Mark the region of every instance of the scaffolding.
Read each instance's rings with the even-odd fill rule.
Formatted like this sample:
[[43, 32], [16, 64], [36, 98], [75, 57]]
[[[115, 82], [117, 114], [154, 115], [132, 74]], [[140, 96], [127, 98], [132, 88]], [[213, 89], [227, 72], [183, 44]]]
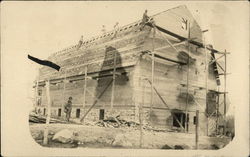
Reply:
[[[192, 38], [191, 40], [190, 23], [188, 25], [188, 36], [187, 38], [171, 33], [167, 30], [156, 25], [152, 21], [146, 24], [152, 28], [153, 32], [152, 46], [152, 50], [148, 50], [147, 52], [151, 57], [152, 64], [151, 65], [151, 80], [148, 78], [140, 78], [140, 80], [146, 80], [150, 84], [151, 88], [151, 93], [150, 114], [153, 109], [154, 92], [158, 96], [165, 106], [166, 106], [167, 110], [172, 110], [168, 105], [155, 86], [154, 80], [155, 62], [155, 57], [159, 57], [171, 62], [181, 65], [187, 65], [187, 71], [186, 96], [185, 117], [185, 126], [182, 125], [183, 117], [181, 121], [173, 114], [173, 118], [176, 120], [180, 127], [184, 132], [188, 133], [188, 118], [189, 92], [190, 85], [189, 80], [189, 75], [190, 53], [190, 45], [192, 44], [204, 49], [206, 57], [205, 62], [205, 95], [206, 109], [208, 106], [207, 96], [208, 92], [208, 85], [209, 65], [214, 64], [224, 72], [219, 74], [217, 69], [218, 77], [220, 75], [224, 75], [224, 92], [222, 92], [218, 89], [217, 94], [223, 94], [224, 100], [223, 102], [224, 106], [224, 112], [223, 117], [226, 118], [226, 93], [227, 95], [226, 86], [226, 80], [228, 75], [226, 66], [227, 62], [227, 56], [228, 52], [220, 52], [212, 48], [207, 46], [204, 39], [204, 43], [195, 42]], [[117, 73], [116, 70], [116, 60], [117, 58], [115, 50], [114, 53], [114, 62], [113, 71], [111, 75], [112, 79], [106, 86], [99, 96], [95, 97], [87, 88], [87, 80], [92, 78], [88, 76], [88, 65], [85, 65], [84, 78], [77, 80], [84, 80], [83, 103], [82, 108], [84, 109], [86, 106], [86, 93], [89, 93], [96, 98], [95, 99], [91, 106], [87, 110], [80, 120], [83, 124], [85, 118], [91, 110], [97, 103], [110, 86], [112, 86], [111, 91], [111, 95], [110, 104], [111, 110], [113, 110], [115, 89], [115, 81]], [[187, 63], [159, 56], [156, 52], [162, 49], [170, 47], [179, 54], [179, 50], [175, 47], [183, 43], [187, 43], [188, 47], [188, 56]], [[209, 118], [215, 114], [216, 116], [216, 133], [218, 133], [218, 119], [220, 115], [219, 110], [219, 106], [221, 105], [220, 100], [218, 95], [217, 102], [215, 111], [211, 114], [204, 112], [207, 117], [207, 130], [209, 123]], [[199, 120], [198, 118], [200, 113], [199, 108], [204, 109], [200, 103], [193, 97], [195, 103], [197, 107], [196, 114], [196, 148], [198, 148], [199, 126]], [[168, 44], [161, 47], [155, 48], [155, 38], [156, 32], [159, 32], [166, 41]], [[141, 104], [139, 106], [140, 135], [140, 146], [142, 146], [142, 129], [143, 131], [142, 116], [143, 108]], [[174, 37], [181, 40], [180, 42], [173, 44], [161, 33], [165, 33]], [[63, 99], [65, 99], [66, 81], [67, 80], [66, 71], [65, 72], [64, 79], [62, 82], [64, 83], [63, 88]], [[225, 62], [224, 69], [217, 60], [224, 58]], [[49, 88], [50, 80], [46, 81], [47, 93], [47, 97], [49, 97]], [[50, 103], [50, 99], [48, 99], [48, 116], [51, 111]], [[209, 50], [212, 61], [208, 62], [208, 50]], [[216, 59], [214, 54], [222, 55], [217, 58]], [[47, 121], [46, 119], [46, 124], [49, 123], [49, 117]], [[38, 89], [39, 81], [37, 83], [37, 91]], [[44, 141], [45, 144], [48, 141]], [[208, 129], [207, 134], [208, 136]]]

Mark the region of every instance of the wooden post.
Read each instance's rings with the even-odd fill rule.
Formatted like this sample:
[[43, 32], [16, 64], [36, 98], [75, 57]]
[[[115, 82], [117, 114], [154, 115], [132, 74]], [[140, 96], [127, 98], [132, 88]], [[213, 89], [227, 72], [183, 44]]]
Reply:
[[189, 44], [190, 36], [190, 21], [188, 24], [188, 54], [187, 69], [187, 92], [186, 99], [185, 114], [185, 132], [188, 132], [188, 127], [187, 129], [188, 124], [187, 126], [188, 120], [188, 116], [187, 111], [189, 103], [189, 71], [190, 55], [190, 42]]
[[224, 134], [225, 134], [226, 120], [226, 108], [227, 110], [226, 105], [226, 82], [227, 68], [227, 60], [226, 49], [225, 51], [225, 65], [224, 70], [225, 68], [224, 75], [224, 123], [225, 121], [224, 128]]
[[113, 81], [112, 79], [107, 86], [105, 88], [95, 100], [90, 108], [86, 111], [85, 116], [84, 114], [80, 121], [81, 122], [83, 122], [85, 117], [86, 117], [91, 110], [97, 103], [102, 96], [111, 84]]
[[83, 104], [83, 109], [85, 107], [86, 103], [86, 95], [87, 81], [87, 64], [85, 67], [85, 71], [84, 78], [85, 76], [84, 81], [84, 91], [83, 95], [84, 99]]
[[47, 96], [46, 94], [47, 98], [47, 110], [46, 123], [44, 131], [44, 136], [43, 143], [44, 145], [48, 144], [48, 139], [49, 125], [51, 113], [51, 108], [50, 93], [50, 82], [49, 79], [46, 83], [46, 92]]
[[39, 78], [38, 76], [36, 83], [35, 96], [35, 100], [34, 105], [35, 111], [37, 111], [38, 101], [39, 98], [37, 97], [39, 96], [38, 93], [38, 89], [39, 85], [38, 87], [39, 82]]
[[[209, 62], [207, 60], [208, 57], [207, 52], [205, 40], [204, 34], [203, 36], [204, 47], [205, 53], [205, 58], [206, 56], [205, 61], [205, 90], [206, 88], [205, 95], [205, 103], [206, 107], [205, 114], [207, 117], [206, 121], [207, 127], [206, 126], [207, 130], [207, 137], [208, 135], [208, 130], [209, 124], [207, 112], [208, 105], [207, 100], [208, 86], [208, 66]], [[203, 33], [207, 32], [207, 30], [205, 31], [203, 31]]]
[[[143, 131], [142, 116], [142, 104], [143, 103], [139, 102], [139, 116], [140, 130], [140, 148], [142, 148], [143, 144]], [[141, 88], [141, 81], [142, 81], [140, 77], [139, 79], [139, 88]], [[143, 93], [143, 98], [141, 99], [144, 99], [144, 95]], [[143, 101], [144, 103], [144, 100]]]
[[153, 28], [153, 35], [152, 50], [152, 60], [151, 71], [152, 69], [151, 76], [151, 98], [150, 111], [150, 115], [151, 115], [153, 107], [154, 94], [153, 90], [154, 92], [154, 75], [155, 61], [155, 56], [154, 47], [155, 49], [154, 45], [155, 39], [154, 40], [155, 36], [155, 32], [156, 34], [155, 25]]
[[113, 111], [114, 100], [115, 86], [116, 71], [116, 58], [117, 54], [115, 50], [114, 52], [114, 63], [113, 72], [113, 76], [112, 80], [113, 80], [112, 84], [111, 99], [111, 111]]
[[65, 71], [63, 83], [63, 98], [62, 109], [61, 113], [62, 111], [61, 116], [64, 111], [65, 95], [66, 83], [66, 69]]
[[[218, 122], [219, 112], [220, 98], [220, 94], [217, 94], [218, 98], [217, 97], [216, 111], [216, 136], [218, 133]], [[218, 87], [218, 93], [220, 91]]]
[[199, 137], [199, 110], [196, 110], [196, 122], [195, 135], [195, 148], [198, 149]]

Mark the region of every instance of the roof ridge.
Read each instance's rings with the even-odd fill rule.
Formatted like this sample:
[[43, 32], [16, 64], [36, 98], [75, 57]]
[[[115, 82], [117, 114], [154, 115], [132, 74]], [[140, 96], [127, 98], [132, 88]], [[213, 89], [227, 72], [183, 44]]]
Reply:
[[[109, 35], [115, 32], [116, 30], [114, 29], [111, 30], [103, 34], [90, 37], [82, 42], [84, 43], [82, 44], [85, 44], [99, 39], [106, 36], [107, 35]], [[179, 8], [186, 8], [187, 10], [187, 6], [185, 5], [179, 5], [179, 6], [172, 8], [170, 8], [161, 12], [155, 14], [148, 17], [154, 17], [163, 13]], [[63, 54], [63, 52], [73, 48], [76, 48], [78, 44], [73, 44], [75, 45], [72, 45], [61, 50], [54, 53], [49, 56], [51, 57], [59, 54]], [[117, 28], [119, 28], [118, 30], [122, 30], [128, 27], [133, 25], [136, 26], [141, 24], [140, 20], [142, 19], [138, 20], [134, 22], [130, 23], [120, 27]]]

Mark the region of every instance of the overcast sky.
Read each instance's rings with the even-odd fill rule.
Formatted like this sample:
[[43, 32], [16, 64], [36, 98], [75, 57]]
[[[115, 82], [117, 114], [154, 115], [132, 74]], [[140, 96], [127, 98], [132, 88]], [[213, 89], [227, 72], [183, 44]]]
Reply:
[[[179, 5], [186, 5], [200, 25], [203, 30], [210, 29], [206, 36], [206, 44], [213, 44], [216, 49], [224, 51], [226, 49], [233, 54], [228, 57], [228, 62], [232, 63], [234, 54], [240, 55], [244, 55], [244, 46], [242, 43], [245, 37], [245, 42], [248, 38], [242, 35], [246, 34], [247, 23], [244, 21], [246, 17], [246, 8], [244, 4], [236, 3], [235, 4], [222, 2], [211, 3], [205, 2], [189, 2], [185, 3], [181, 2], [103, 2], [98, 2], [31, 2], [27, 3], [23, 2], [10, 2], [2, 4], [2, 25], [1, 29], [2, 33], [2, 55], [3, 63], [12, 63], [9, 67], [2, 66], [3, 69], [12, 68], [26, 76], [22, 81], [29, 87], [36, 76], [37, 65], [26, 59], [28, 53], [39, 58], [47, 58], [50, 54], [63, 49], [77, 43], [81, 35], [86, 39], [101, 33], [101, 28], [104, 24], [107, 30], [111, 30], [116, 22], [120, 22], [120, 26], [125, 25], [140, 19], [145, 9], [147, 9], [149, 16]], [[229, 64], [228, 71], [237, 71], [237, 67], [233, 67]], [[12, 78], [15, 77], [15, 73], [9, 73], [8, 77]], [[27, 89], [28, 95], [30, 95], [28, 88]], [[12, 60], [14, 56], [16, 60]]]

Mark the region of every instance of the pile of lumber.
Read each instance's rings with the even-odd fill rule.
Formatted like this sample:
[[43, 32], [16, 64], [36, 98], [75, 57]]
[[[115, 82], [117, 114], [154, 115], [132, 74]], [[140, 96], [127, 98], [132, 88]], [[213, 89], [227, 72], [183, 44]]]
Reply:
[[[41, 115], [35, 114], [30, 114], [29, 117], [29, 122], [32, 123], [46, 123], [46, 117]], [[53, 118], [50, 118], [50, 123], [68, 123], [65, 121]]]

